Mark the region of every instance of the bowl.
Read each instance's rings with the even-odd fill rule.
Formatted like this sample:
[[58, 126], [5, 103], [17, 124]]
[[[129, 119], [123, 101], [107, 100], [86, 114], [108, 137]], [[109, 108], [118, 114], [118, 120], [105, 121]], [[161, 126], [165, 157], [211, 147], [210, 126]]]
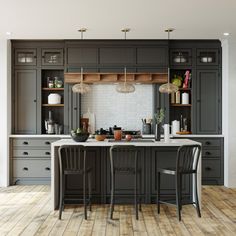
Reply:
[[106, 139], [106, 135], [95, 135], [95, 139], [98, 141], [104, 141]]
[[72, 139], [76, 142], [84, 142], [88, 139], [89, 135], [89, 133], [71, 133], [71, 135]]

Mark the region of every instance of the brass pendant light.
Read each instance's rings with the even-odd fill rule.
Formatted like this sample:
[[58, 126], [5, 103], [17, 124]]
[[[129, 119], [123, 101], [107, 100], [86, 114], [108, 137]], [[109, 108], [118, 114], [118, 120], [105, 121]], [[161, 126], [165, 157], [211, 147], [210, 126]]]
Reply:
[[[80, 79], [80, 83], [76, 84], [72, 87], [72, 91], [75, 93], [85, 94], [90, 92], [91, 91], [91, 87], [87, 84], [83, 83], [83, 68], [81, 67]], [[83, 33], [87, 31], [87, 29], [86, 28], [82, 28], [78, 30], [81, 34], [81, 41], [83, 38]]]
[[[167, 83], [160, 86], [159, 89], [160, 93], [165, 93], [169, 94], [177, 92], [179, 90], [178, 86], [174, 85], [175, 84], [170, 83], [170, 74], [169, 61], [168, 63], [168, 81]], [[169, 44], [170, 35], [171, 31], [172, 33], [174, 29], [170, 28], [169, 28], [166, 30], [164, 31], [168, 33], [168, 42]]]
[[[127, 71], [125, 66], [124, 71], [124, 83], [119, 83], [116, 87], [116, 91], [120, 93], [133, 93], [135, 90], [135, 86], [133, 84], [129, 83], [127, 83]], [[126, 36], [127, 32], [131, 31], [130, 30], [129, 28], [125, 28], [121, 30], [124, 34], [124, 38], [126, 41]]]

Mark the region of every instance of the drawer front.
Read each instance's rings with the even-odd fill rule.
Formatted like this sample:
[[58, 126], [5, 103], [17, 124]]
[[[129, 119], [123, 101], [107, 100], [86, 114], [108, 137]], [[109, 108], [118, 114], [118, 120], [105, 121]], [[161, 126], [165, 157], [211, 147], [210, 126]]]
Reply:
[[16, 147], [41, 147], [50, 148], [51, 144], [52, 143], [60, 139], [42, 139], [26, 138], [20, 138], [18, 139], [13, 139], [13, 146]]
[[202, 156], [208, 158], [212, 158], [210, 157], [214, 158], [217, 158], [221, 156], [221, 150], [219, 149], [209, 149], [203, 148], [202, 152]]
[[41, 150], [25, 149], [14, 149], [13, 152], [13, 157], [51, 157], [51, 151], [49, 150]]
[[214, 138], [210, 139], [210, 138], [205, 139], [201, 138], [203, 139], [193, 139], [195, 140], [202, 143], [203, 148], [212, 147], [219, 147], [220, 149], [221, 143], [221, 139], [217, 138], [213, 139]]
[[202, 162], [202, 178], [207, 178], [211, 177], [213, 178], [217, 178], [221, 177], [221, 166], [220, 166], [221, 164], [220, 160], [215, 160], [203, 159]]
[[14, 159], [13, 162], [13, 178], [22, 177], [28, 178], [33, 177], [50, 177], [51, 173], [51, 161], [49, 160], [35, 160], [27, 159], [29, 160], [23, 159]]

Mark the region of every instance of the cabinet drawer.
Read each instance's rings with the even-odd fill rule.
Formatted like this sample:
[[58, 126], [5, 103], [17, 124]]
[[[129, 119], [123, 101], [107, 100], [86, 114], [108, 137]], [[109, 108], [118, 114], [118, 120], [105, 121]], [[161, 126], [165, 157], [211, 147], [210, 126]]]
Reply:
[[13, 178], [22, 177], [50, 177], [51, 171], [51, 161], [49, 160], [35, 160], [27, 159], [29, 160], [23, 159], [14, 159], [13, 162]]
[[24, 138], [22, 139], [13, 139], [13, 146], [18, 147], [30, 147], [28, 146], [37, 147], [46, 147], [50, 148], [51, 143], [52, 143], [58, 140], [59, 139], [38, 139], [28, 138]]
[[220, 157], [221, 153], [221, 150], [219, 149], [203, 149], [202, 152], [202, 156], [205, 157], [209, 158], [212, 157]]
[[41, 150], [25, 149], [14, 149], [13, 152], [13, 157], [51, 157], [51, 152], [48, 150]]
[[203, 158], [202, 163], [202, 178], [207, 178], [211, 177], [216, 178], [221, 177], [221, 165], [220, 167], [221, 163], [220, 160], [208, 160], [210, 159], [204, 160]]
[[204, 148], [211, 147], [219, 147], [220, 149], [221, 144], [221, 140], [222, 139], [218, 138], [213, 139], [215, 138], [210, 139], [210, 138], [205, 139], [201, 138], [203, 139], [194, 139], [194, 140], [202, 143], [202, 147]]

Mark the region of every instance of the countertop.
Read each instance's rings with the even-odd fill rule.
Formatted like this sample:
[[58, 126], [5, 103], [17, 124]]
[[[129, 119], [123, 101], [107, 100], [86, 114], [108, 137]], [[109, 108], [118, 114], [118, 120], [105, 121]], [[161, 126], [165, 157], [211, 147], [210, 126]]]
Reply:
[[143, 146], [147, 146], [149, 147], [154, 146], [152, 147], [159, 146], [171, 146], [176, 147], [184, 145], [202, 144], [195, 141], [187, 139], [171, 139], [167, 142], [163, 141], [165, 140], [158, 141], [150, 140], [150, 142], [137, 142], [139, 141], [133, 142], [108, 142], [108, 140], [101, 141], [97, 141], [93, 139], [90, 139], [85, 142], [75, 142], [74, 140], [70, 139], [62, 139], [52, 143], [52, 148], [63, 145], [74, 145], [93, 146], [104, 147], [116, 145], [128, 145]]

